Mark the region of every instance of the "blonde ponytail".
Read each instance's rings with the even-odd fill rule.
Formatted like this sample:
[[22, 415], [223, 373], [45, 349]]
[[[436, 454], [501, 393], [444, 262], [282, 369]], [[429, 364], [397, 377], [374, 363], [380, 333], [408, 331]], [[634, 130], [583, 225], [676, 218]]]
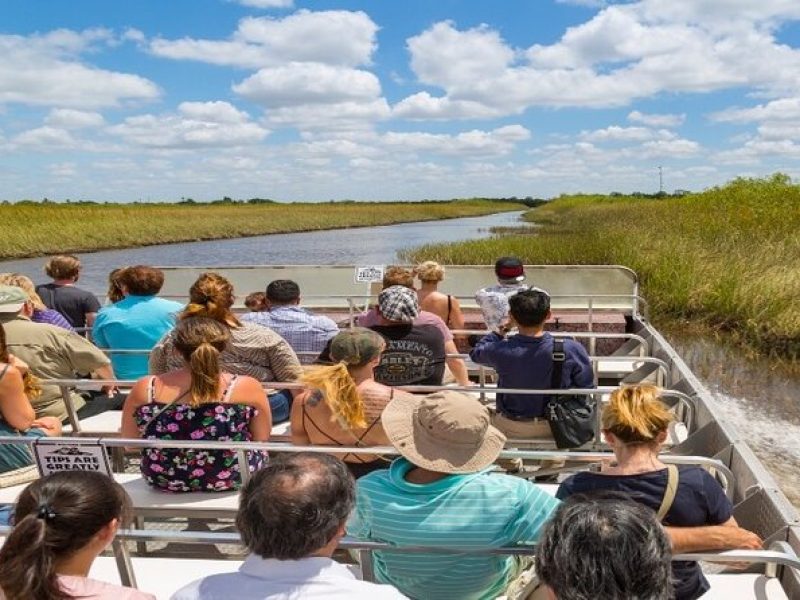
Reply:
[[189, 303], [180, 315], [181, 319], [196, 317], [207, 317], [213, 319], [230, 327], [240, 327], [241, 323], [231, 310], [234, 299], [232, 284], [224, 277], [216, 273], [210, 272], [201, 274], [189, 290]]
[[345, 363], [341, 362], [332, 366], [319, 367], [309, 372], [302, 377], [301, 381], [309, 387], [320, 391], [326, 404], [336, 420], [349, 429], [356, 429], [366, 427], [366, 418], [363, 400], [351, 375]]
[[611, 395], [609, 403], [604, 409], [602, 415], [602, 425], [604, 429], [609, 431], [625, 443], [653, 443], [661, 432], [666, 431], [673, 417], [665, 405], [659, 400], [660, 389], [655, 386], [647, 384], [624, 386], [614, 391]]

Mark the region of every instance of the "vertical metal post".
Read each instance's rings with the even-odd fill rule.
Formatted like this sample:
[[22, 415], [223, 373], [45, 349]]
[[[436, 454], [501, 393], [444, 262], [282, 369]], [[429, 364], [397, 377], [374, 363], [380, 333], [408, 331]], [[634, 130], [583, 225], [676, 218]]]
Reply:
[[362, 549], [358, 551], [359, 561], [361, 568], [363, 581], [371, 582], [375, 582], [374, 564], [372, 550], [368, 549]]
[[78, 417], [77, 412], [73, 404], [69, 386], [61, 385], [59, 387], [66, 409], [68, 417], [73, 433], [77, 434], [81, 431], [79, 418]]
[[243, 450], [237, 450], [237, 457], [242, 485], [246, 484], [249, 481], [251, 474], [249, 470], [249, 464], [247, 455], [247, 451]]
[[125, 541], [116, 538], [112, 543], [112, 549], [117, 567], [120, 577], [120, 581], [123, 586], [137, 588], [136, 580], [131, 559]]
[[486, 401], [486, 396], [484, 390], [486, 382], [486, 376], [485, 369], [483, 365], [479, 365], [479, 385], [481, 389], [480, 396], [480, 402], [485, 403]]
[[594, 298], [589, 296], [588, 301], [588, 331], [591, 332], [593, 331], [593, 310]]
[[355, 327], [355, 311], [354, 302], [352, 297], [348, 297], [347, 300], [348, 304], [349, 316], [349, 324], [350, 328]]

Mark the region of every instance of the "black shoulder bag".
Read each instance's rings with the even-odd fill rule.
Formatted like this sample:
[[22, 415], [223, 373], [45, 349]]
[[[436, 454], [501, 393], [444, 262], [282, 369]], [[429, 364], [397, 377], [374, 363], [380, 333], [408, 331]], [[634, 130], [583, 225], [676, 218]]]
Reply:
[[[559, 449], [575, 448], [583, 445], [594, 437], [594, 429], [596, 417], [596, 403], [590, 396], [568, 395], [559, 395], [551, 397], [546, 406], [546, 414], [552, 434]], [[552, 355], [553, 365], [551, 381], [551, 389], [562, 389], [561, 383], [564, 361], [565, 363], [564, 340], [554, 338]]]

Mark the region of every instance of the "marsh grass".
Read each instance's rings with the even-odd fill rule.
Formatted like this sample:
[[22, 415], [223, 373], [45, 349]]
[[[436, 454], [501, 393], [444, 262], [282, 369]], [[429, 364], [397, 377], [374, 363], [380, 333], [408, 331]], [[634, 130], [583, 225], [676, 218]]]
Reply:
[[361, 203], [352, 202], [332, 203], [179, 205], [175, 204], [41, 204], [25, 203], [0, 206], [0, 258], [11, 258], [69, 252], [131, 247], [174, 242], [230, 238], [277, 233], [318, 230], [475, 216], [524, 208], [519, 203], [480, 200], [460, 200], [445, 202]]
[[526, 219], [538, 224], [537, 235], [503, 235], [485, 240], [417, 248], [406, 256], [411, 260], [431, 259], [446, 263], [489, 264], [499, 255], [516, 255], [531, 264], [620, 264], [633, 268], [639, 275], [645, 297], [649, 300], [656, 321], [664, 324], [688, 318], [744, 342], [761, 353], [794, 359], [800, 358], [800, 186], [790, 184], [784, 176], [777, 175], [765, 180], [738, 179], [725, 186], [677, 198], [646, 199], [629, 197], [587, 196], [563, 197], [526, 213]]

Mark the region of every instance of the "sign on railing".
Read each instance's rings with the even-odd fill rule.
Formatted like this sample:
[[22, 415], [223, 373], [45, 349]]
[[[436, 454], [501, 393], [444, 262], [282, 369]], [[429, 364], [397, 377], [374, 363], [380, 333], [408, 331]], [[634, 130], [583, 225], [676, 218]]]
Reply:
[[381, 282], [384, 275], [384, 265], [370, 265], [366, 266], [355, 266], [354, 279], [355, 283], [366, 283]]
[[75, 470], [93, 471], [111, 475], [112, 471], [108, 460], [108, 456], [104, 446], [99, 441], [81, 440], [72, 440], [68, 442], [44, 439], [39, 439], [33, 445], [33, 452], [41, 475], [46, 476], [58, 471]]

